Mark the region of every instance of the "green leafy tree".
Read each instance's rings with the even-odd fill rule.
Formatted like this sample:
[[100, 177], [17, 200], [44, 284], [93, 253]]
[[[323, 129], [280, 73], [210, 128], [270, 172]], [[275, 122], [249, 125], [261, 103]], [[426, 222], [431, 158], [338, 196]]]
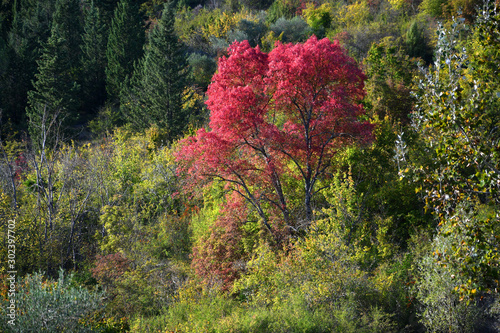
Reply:
[[270, 26], [270, 30], [273, 31], [276, 36], [282, 36], [282, 41], [287, 43], [292, 42], [303, 42], [311, 35], [312, 31], [306, 22], [300, 17], [296, 16], [291, 19], [280, 18], [274, 23]]
[[114, 11], [117, 6], [119, 0], [94, 0], [94, 4], [100, 9], [104, 22], [109, 26], [113, 17], [113, 15]]
[[216, 70], [217, 65], [215, 59], [211, 58], [206, 55], [202, 55], [197, 53], [192, 53], [187, 59], [189, 63], [190, 71], [190, 78], [193, 83], [205, 91], [210, 83], [212, 77]]
[[[454, 22], [449, 31], [441, 27], [435, 57], [435, 66], [430, 69], [419, 83], [418, 107], [412, 119], [428, 155], [432, 157], [432, 163], [415, 163], [411, 171], [425, 183], [423, 189], [429, 207], [433, 209], [440, 222], [440, 232], [454, 238], [463, 232], [469, 236], [468, 240], [454, 243], [454, 249], [450, 255], [439, 259], [444, 263], [457, 265], [468, 281], [459, 289], [463, 294], [473, 295], [482, 289], [489, 289], [498, 287], [500, 259], [498, 255], [500, 244], [497, 236], [496, 225], [500, 215], [500, 171], [500, 134], [498, 130], [500, 115], [500, 78], [494, 73], [500, 65], [500, 41], [498, 31], [500, 15], [496, 9], [486, 8], [478, 18], [467, 41], [461, 43], [458, 37], [464, 28], [464, 18]], [[458, 207], [473, 216], [486, 209], [481, 218], [472, 218], [462, 224], [457, 221]]]
[[139, 129], [145, 129], [154, 124], [161, 128], [165, 128], [168, 132], [168, 137], [172, 138], [181, 134], [189, 119], [182, 105], [183, 92], [187, 84], [186, 80], [187, 72], [187, 61], [185, 53], [174, 31], [174, 12], [171, 3], [165, 7], [161, 18], [158, 23], [153, 29], [149, 37], [149, 42], [145, 50], [144, 56], [136, 68], [134, 75], [129, 83], [128, 89], [124, 89], [121, 103], [123, 112], [134, 126]]
[[[457, 283], [465, 283], [465, 277], [460, 275], [450, 266], [446, 266], [436, 265], [434, 255], [429, 254], [418, 262], [419, 270], [419, 278], [416, 284], [417, 298], [421, 304], [420, 322], [431, 332], [475, 332], [474, 328], [480, 327], [481, 322], [485, 322], [487, 311], [478, 307], [479, 304], [468, 304], [460, 301], [460, 296], [453, 291]], [[453, 251], [453, 239], [447, 237], [439, 236], [434, 239], [432, 246], [437, 253], [449, 253]]]
[[10, 28], [10, 25], [12, 21], [12, 14], [13, 16], [12, 9], [14, 1], [15, 0], [2, 0], [0, 3], [0, 35], [1, 37], [5, 37], [7, 33]]
[[107, 46], [106, 55], [107, 60], [106, 75], [106, 88], [108, 96], [111, 100], [118, 100], [122, 84], [126, 77], [133, 72], [134, 64], [141, 56], [144, 42], [144, 30], [142, 26], [142, 20], [137, 7], [131, 0], [121, 0], [117, 6], [111, 24]]
[[275, 0], [271, 5], [268, 10], [267, 19], [267, 23], [271, 24], [276, 22], [279, 18], [292, 19], [296, 15], [300, 7], [302, 6], [303, 2], [299, 0], [288, 1], [282, 0]]
[[387, 37], [372, 45], [364, 61], [365, 71], [368, 77], [366, 84], [367, 94], [366, 102], [372, 111], [372, 116], [376, 115], [383, 120], [386, 116], [392, 121], [407, 124], [415, 101], [413, 96], [411, 96], [413, 76], [417, 73], [417, 65], [406, 56], [400, 41], [391, 37]]

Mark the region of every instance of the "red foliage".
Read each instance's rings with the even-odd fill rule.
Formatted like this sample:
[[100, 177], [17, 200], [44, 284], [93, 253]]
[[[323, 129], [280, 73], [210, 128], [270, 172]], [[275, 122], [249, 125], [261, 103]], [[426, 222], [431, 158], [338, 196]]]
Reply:
[[197, 182], [205, 177], [220, 179], [252, 204], [270, 230], [269, 218], [263, 207], [264, 202], [279, 209], [286, 224], [290, 225], [289, 204], [283, 185], [283, 178], [291, 176], [302, 181], [304, 186], [304, 219], [309, 222], [312, 217], [311, 201], [315, 191], [316, 183], [325, 172], [331, 159], [338, 149], [354, 140], [370, 141], [372, 125], [358, 120], [365, 110], [358, 102], [364, 97], [364, 76], [354, 60], [346, 55], [337, 42], [333, 43], [327, 39], [317, 40], [314, 36], [302, 44], [280, 44], [268, 54], [262, 53], [259, 48], [252, 48], [247, 41], [233, 43], [229, 49], [229, 57], [220, 58], [218, 71], [214, 76], [207, 92], [208, 97], [207, 104], [211, 112], [210, 125], [211, 131], [199, 130], [196, 136], [185, 139], [177, 158], [185, 162], [183, 171], [188, 173]]
[[[218, 281], [226, 290], [239, 275], [238, 262], [243, 259], [240, 247], [242, 233], [239, 218], [244, 219], [248, 216], [248, 208], [253, 207], [279, 246], [286, 233], [312, 220], [312, 198], [318, 190], [317, 183], [325, 174], [333, 157], [339, 149], [355, 140], [366, 142], [371, 140], [372, 125], [359, 120], [365, 111], [359, 102], [364, 96], [364, 83], [365, 77], [353, 59], [347, 56], [341, 46], [326, 39], [318, 40], [313, 36], [303, 44], [277, 44], [275, 49], [268, 54], [262, 53], [259, 48], [252, 48], [247, 41], [233, 43], [228, 50], [229, 56], [219, 59], [219, 67], [207, 92], [208, 97], [207, 104], [211, 112], [210, 125], [211, 130], [200, 129], [195, 136], [184, 139], [176, 156], [181, 166], [179, 171], [188, 174], [191, 188], [199, 187], [201, 181], [223, 180], [229, 192], [240, 196], [228, 198], [228, 205], [212, 227], [209, 235], [200, 240], [193, 253], [193, 265], [198, 275], [204, 278], [206, 282]], [[290, 213], [289, 204], [296, 201], [296, 188], [291, 193], [289, 184], [298, 180], [303, 186], [302, 207], [293, 207], [294, 213]]]
[[103, 256], [97, 254], [95, 261], [95, 267], [91, 271], [93, 276], [102, 286], [109, 287], [114, 286], [117, 280], [119, 280], [124, 273], [130, 269], [130, 260], [125, 257], [120, 253], [116, 253]]
[[16, 158], [14, 162], [15, 164], [14, 171], [15, 169], [14, 176], [15, 180], [19, 181], [20, 179], [21, 181], [21, 176], [27, 171], [29, 167], [24, 154], [19, 154], [17, 158]]

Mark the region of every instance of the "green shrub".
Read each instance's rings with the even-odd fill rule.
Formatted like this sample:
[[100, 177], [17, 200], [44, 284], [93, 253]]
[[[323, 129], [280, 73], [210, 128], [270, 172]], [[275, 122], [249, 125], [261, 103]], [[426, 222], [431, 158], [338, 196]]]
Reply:
[[428, 255], [421, 260], [420, 266], [421, 276], [417, 283], [417, 298], [422, 304], [420, 319], [423, 325], [431, 332], [473, 332], [476, 325], [480, 320], [482, 315], [480, 310], [474, 303], [470, 303], [460, 300], [460, 295], [455, 292], [455, 287], [461, 285], [464, 281], [460, 274], [447, 265], [436, 261], [435, 256], [439, 256], [440, 253], [446, 255], [452, 251], [453, 241], [452, 237], [445, 237], [438, 234], [433, 243], [434, 253]]
[[188, 64], [189, 62], [191, 80], [197, 85], [205, 90], [209, 84], [212, 77], [216, 70], [216, 63], [214, 59], [206, 55], [202, 55], [197, 53], [192, 53], [188, 58]]
[[289, 43], [292, 42], [303, 42], [311, 35], [312, 31], [308, 24], [300, 17], [295, 17], [291, 19], [287, 19], [282, 17], [278, 19], [275, 23], [270, 26], [270, 30], [273, 31], [276, 36], [278, 36], [283, 32], [283, 42]]
[[[62, 268], [59, 273], [59, 277], [57, 281], [45, 280], [43, 275], [39, 273], [28, 275], [23, 278], [18, 280], [17, 291], [15, 298], [17, 308], [15, 322], [15, 326], [1, 327], [2, 331], [13, 332], [86, 332], [91, 331], [91, 327], [80, 325], [80, 321], [85, 316], [102, 308], [102, 294], [98, 292], [93, 292], [81, 287], [75, 287], [72, 283], [73, 275], [65, 276]], [[7, 308], [8, 301], [2, 300], [2, 312]], [[7, 314], [2, 313], [2, 317], [5, 318]]]

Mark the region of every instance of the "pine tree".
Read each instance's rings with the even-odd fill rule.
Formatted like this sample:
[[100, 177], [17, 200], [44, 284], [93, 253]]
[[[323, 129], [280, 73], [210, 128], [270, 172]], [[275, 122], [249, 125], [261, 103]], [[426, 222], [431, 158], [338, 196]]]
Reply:
[[33, 90], [28, 93], [28, 106], [26, 111], [29, 119], [29, 130], [32, 141], [36, 149], [41, 148], [41, 142], [46, 140], [46, 145], [52, 145], [55, 141], [55, 137], [44, 137], [57, 134], [55, 133], [50, 133], [50, 128], [55, 128], [54, 125], [65, 127], [74, 122], [78, 105], [76, 96], [79, 88], [71, 72], [71, 65], [67, 41], [61, 37], [60, 26], [56, 24], [51, 28], [51, 35], [43, 47], [41, 58], [37, 61], [38, 65], [38, 72], [35, 76], [35, 80], [33, 84]]
[[78, 67], [80, 63], [80, 59], [82, 39], [82, 14], [80, 8], [80, 4], [79, 0], [56, 0], [55, 7], [55, 13], [54, 13], [52, 25], [58, 25], [57, 30], [59, 31], [60, 35], [66, 42], [66, 46], [68, 49], [68, 55], [71, 68], [74, 73], [78, 72]]
[[134, 61], [138, 60], [141, 56], [144, 42], [144, 31], [142, 27], [142, 21], [137, 6], [132, 4], [130, 0], [121, 0], [116, 9], [114, 17], [111, 23], [111, 27], [107, 45], [106, 55], [107, 59], [106, 76], [106, 89], [109, 97], [112, 101], [118, 99], [122, 84], [126, 77], [132, 73]]
[[14, 0], [2, 0], [4, 1], [0, 1], [0, 38], [5, 38], [6, 37], [11, 25], [13, 16], [13, 12], [12, 12]]
[[129, 83], [129, 87], [122, 92], [122, 110], [132, 124], [139, 129], [143, 129], [155, 124], [167, 131], [170, 139], [180, 134], [187, 124], [189, 116], [183, 111], [182, 102], [183, 92], [186, 86], [187, 61], [185, 52], [174, 31], [174, 23], [175, 17], [171, 2], [165, 8], [159, 21], [149, 36], [149, 41], [142, 59]]
[[100, 9], [92, 1], [87, 9], [85, 13], [85, 18], [84, 33], [82, 39], [83, 43], [81, 47], [82, 53], [81, 61], [82, 73], [82, 90], [84, 106], [83, 109], [93, 111], [105, 101], [106, 94], [105, 85], [106, 52], [107, 34], [107, 28], [102, 18]]
[[9, 57], [9, 61], [5, 70], [0, 78], [1, 82], [1, 89], [0, 93], [1, 105], [5, 118], [9, 118], [17, 125], [23, 127], [25, 119], [25, 111], [27, 103], [27, 92], [33, 89], [32, 82], [37, 69], [37, 65], [36, 61], [40, 58], [42, 50], [42, 44], [45, 43], [50, 35], [50, 29], [54, 7], [53, 0], [15, 0], [12, 9], [12, 18], [11, 27], [6, 39], [6, 46]]
[[109, 26], [110, 23], [113, 17], [113, 14], [116, 7], [119, 1], [120, 0], [94, 0], [94, 5], [99, 8], [102, 17], [104, 22]]
[[432, 57], [431, 53], [427, 45], [423, 31], [419, 27], [417, 21], [413, 21], [408, 29], [406, 33], [406, 46], [408, 55], [412, 57], [420, 57], [426, 61], [430, 63]]

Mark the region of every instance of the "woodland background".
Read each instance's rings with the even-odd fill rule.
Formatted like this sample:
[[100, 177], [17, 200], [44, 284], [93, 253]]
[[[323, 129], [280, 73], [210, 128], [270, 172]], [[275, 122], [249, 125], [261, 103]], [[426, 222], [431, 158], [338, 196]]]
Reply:
[[0, 0], [0, 262], [7, 263], [7, 220], [16, 220], [17, 326], [8, 326], [5, 313], [8, 304], [7, 265], [0, 266], [1, 330], [8, 332], [427, 332], [495, 332], [499, 331], [500, 159], [500, 17], [495, 3], [476, 0], [212, 0], [144, 1], [120, 0]]

